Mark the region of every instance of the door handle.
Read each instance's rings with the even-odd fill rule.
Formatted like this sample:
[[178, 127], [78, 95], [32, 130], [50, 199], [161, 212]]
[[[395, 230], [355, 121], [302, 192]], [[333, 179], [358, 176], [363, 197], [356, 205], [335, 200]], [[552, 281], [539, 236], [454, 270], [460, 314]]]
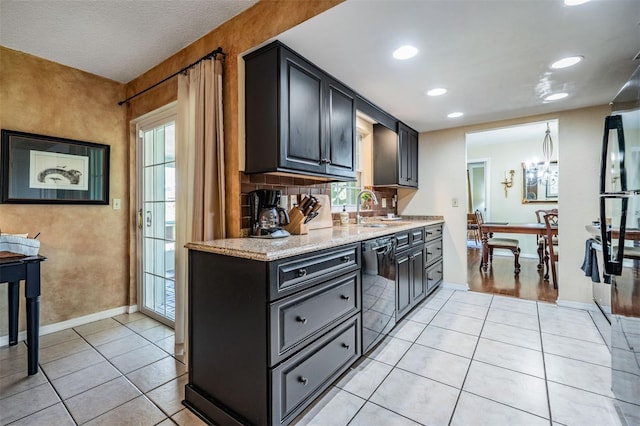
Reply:
[[139, 229], [142, 230], [143, 228], [143, 222], [142, 209], [139, 209], [138, 212], [138, 224], [137, 224]]

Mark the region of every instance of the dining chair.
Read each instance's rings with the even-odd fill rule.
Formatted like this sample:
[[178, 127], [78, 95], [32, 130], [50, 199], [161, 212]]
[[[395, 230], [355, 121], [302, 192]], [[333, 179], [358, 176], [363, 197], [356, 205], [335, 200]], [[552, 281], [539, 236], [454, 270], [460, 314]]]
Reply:
[[[487, 245], [488, 253], [488, 263], [492, 263], [494, 249], [503, 249], [511, 251], [514, 256], [514, 275], [519, 275], [520, 271], [519, 257], [521, 249], [519, 247], [519, 240], [506, 238], [494, 238], [490, 235], [488, 235]], [[482, 214], [478, 209], [475, 213], [479, 229], [481, 234], [484, 234], [483, 228], [484, 222]], [[480, 262], [480, 269], [482, 269], [482, 262]]]
[[[549, 279], [549, 256], [547, 246], [547, 237], [546, 230], [544, 230], [539, 234], [537, 236], [537, 244], [538, 246], [537, 251], [539, 259], [538, 270], [543, 270], [544, 274], [544, 279]], [[544, 224], [544, 216], [548, 213], [558, 213], [558, 209], [550, 209], [546, 210], [542, 209], [543, 210], [536, 210], [535, 212], [538, 224]], [[557, 245], [557, 240], [558, 238], [556, 234], [553, 238], [554, 243]]]
[[[546, 236], [548, 256], [548, 260], [551, 264], [552, 278], [554, 289], [558, 288], [557, 274], [556, 269], [556, 264], [559, 255], [558, 250], [557, 240], [554, 240], [553, 236], [552, 228], [558, 225], [558, 215], [557, 211], [555, 212], [549, 212], [544, 215], [544, 220], [546, 231]], [[548, 276], [544, 279], [548, 279]]]
[[481, 238], [480, 237], [480, 232], [475, 213], [468, 213], [467, 216], [467, 226], [468, 234], [470, 233], [473, 237], [474, 240], [476, 244], [480, 243]]

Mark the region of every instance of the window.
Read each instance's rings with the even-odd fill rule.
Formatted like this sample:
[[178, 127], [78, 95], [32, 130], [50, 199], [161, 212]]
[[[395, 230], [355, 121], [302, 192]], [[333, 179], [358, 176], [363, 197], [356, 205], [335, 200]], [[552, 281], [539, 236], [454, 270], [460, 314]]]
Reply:
[[362, 152], [364, 135], [358, 130], [357, 137], [356, 162], [356, 181], [340, 182], [331, 183], [331, 201], [332, 211], [337, 212], [342, 211], [344, 205], [348, 211], [355, 211], [357, 203], [357, 194], [363, 189], [362, 178], [362, 163], [360, 155]]

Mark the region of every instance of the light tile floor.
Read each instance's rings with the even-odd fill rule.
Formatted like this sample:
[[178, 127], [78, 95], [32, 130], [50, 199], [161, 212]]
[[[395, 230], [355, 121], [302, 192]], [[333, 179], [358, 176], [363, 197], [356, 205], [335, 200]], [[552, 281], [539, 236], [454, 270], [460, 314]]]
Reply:
[[[619, 425], [610, 389], [610, 354], [593, 322], [589, 312], [500, 296], [440, 289], [413, 312], [371, 353], [344, 375], [311, 407], [296, 420], [298, 425], [511, 425]], [[184, 364], [173, 355], [173, 331], [140, 313], [122, 315], [41, 337], [40, 372], [36, 376], [26, 377], [26, 347], [23, 343], [11, 348], [0, 348], [0, 424], [43, 425], [99, 424], [106, 425], [198, 425], [204, 423], [181, 405], [187, 380]], [[637, 410], [640, 425], [639, 405], [631, 407]]]

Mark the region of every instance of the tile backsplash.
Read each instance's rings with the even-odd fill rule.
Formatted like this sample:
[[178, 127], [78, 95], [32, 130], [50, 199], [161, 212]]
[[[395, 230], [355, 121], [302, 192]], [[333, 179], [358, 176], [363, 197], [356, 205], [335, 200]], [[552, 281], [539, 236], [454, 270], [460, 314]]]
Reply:
[[[286, 196], [296, 195], [299, 201], [302, 194], [321, 195], [319, 194], [331, 195], [331, 184], [327, 182], [320, 182], [316, 180], [299, 177], [285, 176], [262, 174], [252, 174], [250, 175], [240, 172], [241, 192], [241, 231], [242, 235], [248, 235], [250, 224], [250, 210], [248, 193], [255, 190], [260, 189], [280, 190], [283, 197]], [[361, 216], [385, 216], [389, 213], [397, 214], [397, 208], [393, 206], [392, 198], [397, 197], [397, 190], [394, 188], [376, 188], [366, 187], [374, 192], [379, 201], [379, 205], [373, 205], [371, 210], [361, 210]], [[333, 213], [334, 224], [339, 221], [339, 212]], [[355, 212], [350, 212], [350, 221], [355, 222]], [[386, 199], [386, 208], [382, 208], [382, 198]], [[291, 204], [287, 209], [291, 209]]]

